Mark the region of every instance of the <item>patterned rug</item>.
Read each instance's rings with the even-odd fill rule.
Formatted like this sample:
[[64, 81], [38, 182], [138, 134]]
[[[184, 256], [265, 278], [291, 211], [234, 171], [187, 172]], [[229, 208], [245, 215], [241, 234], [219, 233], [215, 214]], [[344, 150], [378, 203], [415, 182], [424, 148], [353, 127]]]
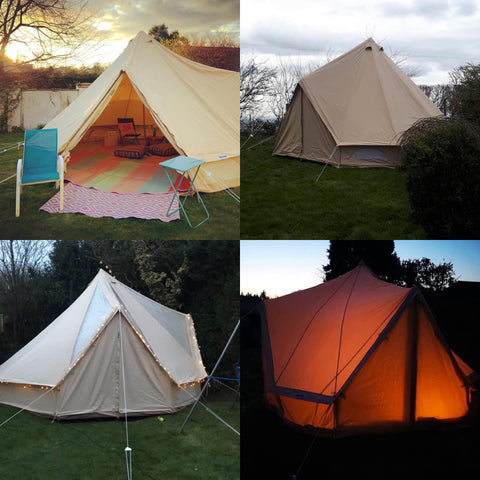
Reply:
[[[146, 156], [140, 159], [131, 159], [116, 157], [113, 153], [114, 147], [106, 147], [98, 143], [81, 144], [75, 148], [68, 163], [65, 179], [76, 184], [94, 188], [105, 191], [120, 193], [158, 193], [172, 191], [170, 184], [164, 170], [158, 163], [172, 157]], [[180, 187], [180, 192], [186, 192], [189, 187], [189, 181], [184, 178]], [[174, 183], [176, 187], [182, 175], [178, 175]]]
[[[59, 207], [60, 198], [58, 193], [43, 205], [40, 209], [49, 213], [80, 213], [97, 218], [101, 217], [124, 218], [134, 217], [144, 219], [156, 219], [166, 222], [180, 219], [179, 211], [167, 218], [166, 214], [174, 193], [117, 193], [104, 191], [69, 182], [65, 184], [64, 197], [64, 210], [60, 212]], [[172, 210], [178, 208], [178, 201], [175, 197]]]

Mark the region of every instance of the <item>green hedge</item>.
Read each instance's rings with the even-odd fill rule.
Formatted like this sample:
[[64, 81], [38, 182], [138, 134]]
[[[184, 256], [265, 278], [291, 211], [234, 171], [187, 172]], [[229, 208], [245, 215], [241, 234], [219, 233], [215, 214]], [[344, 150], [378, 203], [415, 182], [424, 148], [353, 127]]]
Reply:
[[480, 234], [480, 138], [474, 127], [461, 120], [446, 118], [433, 118], [421, 121], [414, 125], [403, 137], [402, 144], [405, 155], [405, 167], [407, 178], [407, 188], [416, 218], [432, 238], [478, 238]]

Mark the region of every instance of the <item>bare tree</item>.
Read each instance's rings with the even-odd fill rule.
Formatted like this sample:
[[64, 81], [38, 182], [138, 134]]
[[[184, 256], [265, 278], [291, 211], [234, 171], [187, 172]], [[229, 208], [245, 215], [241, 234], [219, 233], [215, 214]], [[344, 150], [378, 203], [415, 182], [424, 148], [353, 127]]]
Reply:
[[2, 240], [0, 243], [0, 295], [3, 299], [6, 312], [13, 324], [13, 331], [14, 343], [18, 345], [23, 342], [27, 319], [25, 314], [30, 297], [32, 284], [31, 280], [33, 272], [38, 271], [44, 267], [48, 254], [48, 241], [38, 241]]
[[242, 60], [240, 70], [240, 106], [242, 122], [251, 122], [252, 118], [258, 117], [258, 113], [262, 106], [262, 102], [267, 98], [270, 93], [271, 85], [270, 83], [275, 74], [274, 70], [264, 62], [259, 61], [253, 54]]
[[278, 56], [274, 73], [270, 81], [270, 94], [268, 100], [268, 104], [271, 111], [275, 117], [277, 122], [280, 122], [284, 115], [288, 104], [291, 100], [296, 86], [302, 77], [319, 68], [319, 65], [311, 63], [307, 65], [302, 64], [301, 58], [293, 59], [290, 57], [286, 58]]
[[223, 47], [239, 48], [239, 42], [238, 35], [234, 34], [234, 33], [221, 30], [213, 31], [204, 34], [195, 33], [195, 32], [186, 34], [185, 36], [188, 40], [190, 45], [195, 46]]
[[419, 85], [419, 87], [434, 104], [441, 110], [444, 115], [448, 115], [451, 114], [451, 106], [453, 91], [453, 85], [438, 84], [436, 85]]
[[94, 29], [94, 14], [87, 9], [88, 0], [0, 0], [0, 74], [5, 64], [5, 54], [7, 46], [13, 42], [24, 45], [31, 55], [24, 62], [39, 62], [55, 59], [75, 56], [81, 48], [92, 41]]
[[422, 73], [422, 69], [418, 66], [414, 66], [407, 63], [407, 58], [398, 51], [391, 51], [389, 57], [408, 77], [413, 78], [420, 76]]
[[203, 34], [195, 33], [181, 34], [176, 30], [169, 34], [167, 25], [163, 24], [154, 26], [147, 32], [160, 43], [174, 52], [191, 60], [206, 65], [238, 72], [240, 69], [240, 51], [238, 35], [222, 31], [216, 31]]

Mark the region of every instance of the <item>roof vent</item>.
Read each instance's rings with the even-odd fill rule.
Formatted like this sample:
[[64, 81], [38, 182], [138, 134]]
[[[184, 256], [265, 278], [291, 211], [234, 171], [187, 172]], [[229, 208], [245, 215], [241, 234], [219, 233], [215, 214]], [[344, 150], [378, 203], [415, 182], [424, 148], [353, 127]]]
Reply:
[[384, 51], [384, 48], [382, 47], [380, 47], [380, 51]]
[[371, 52], [372, 48], [371, 46], [368, 46], [364, 49], [366, 50], [370, 50]]

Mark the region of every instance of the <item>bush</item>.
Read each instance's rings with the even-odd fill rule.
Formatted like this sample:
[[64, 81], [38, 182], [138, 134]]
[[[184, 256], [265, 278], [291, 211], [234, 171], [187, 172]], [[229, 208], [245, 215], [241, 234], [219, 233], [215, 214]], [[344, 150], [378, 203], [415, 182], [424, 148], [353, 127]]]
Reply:
[[407, 178], [407, 188], [415, 215], [430, 236], [437, 238], [478, 238], [480, 234], [480, 137], [474, 127], [463, 120], [440, 117], [421, 120], [413, 125], [403, 136], [401, 143], [405, 154], [405, 167]]

